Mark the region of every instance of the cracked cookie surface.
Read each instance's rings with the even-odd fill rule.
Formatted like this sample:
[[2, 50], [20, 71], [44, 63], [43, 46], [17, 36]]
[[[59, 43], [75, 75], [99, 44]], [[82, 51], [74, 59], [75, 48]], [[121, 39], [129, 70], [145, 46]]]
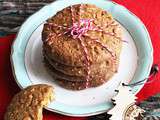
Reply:
[[[91, 30], [87, 32], [88, 36], [83, 36], [84, 41], [88, 52], [89, 59], [92, 64], [95, 64], [103, 62], [103, 61], [108, 59], [108, 52], [99, 45], [93, 42], [91, 41], [93, 41], [90, 37], [99, 39], [99, 41], [106, 45], [115, 54], [118, 58], [120, 53], [122, 45], [122, 41], [116, 38], [121, 38], [122, 36], [121, 28], [117, 21], [107, 12], [99, 8], [94, 5], [86, 4], [82, 4], [82, 6], [78, 4], [79, 5], [73, 5], [72, 7], [74, 12], [74, 16], [75, 22], [79, 21], [81, 19], [94, 19], [94, 26], [100, 26], [106, 32], [111, 33], [109, 34], [105, 34], [104, 32], [93, 31]], [[70, 6], [60, 11], [54, 16], [47, 20], [47, 22], [44, 26], [42, 34], [43, 46], [43, 48], [50, 57], [51, 58], [63, 64], [71, 66], [84, 66], [85, 57], [84, 57], [81, 46], [79, 44], [78, 40], [75, 39], [66, 35], [59, 36], [58, 34], [60, 33], [64, 33], [65, 31], [64, 29], [57, 27], [52, 26], [51, 24], [56, 24], [62, 26], [71, 27], [71, 26], [73, 22], [72, 19], [71, 10]], [[114, 34], [114, 35], [115, 36], [111, 35], [110, 34]], [[108, 24], [108, 26], [106, 25], [104, 24]], [[82, 10], [79, 9], [81, 8]]]
[[36, 85], [30, 86], [21, 91], [14, 96], [10, 104], [7, 109], [7, 111], [5, 115], [4, 120], [42, 120], [42, 111], [43, 107], [50, 103], [53, 99], [53, 90], [52, 86], [47, 85], [43, 84], [40, 84]]

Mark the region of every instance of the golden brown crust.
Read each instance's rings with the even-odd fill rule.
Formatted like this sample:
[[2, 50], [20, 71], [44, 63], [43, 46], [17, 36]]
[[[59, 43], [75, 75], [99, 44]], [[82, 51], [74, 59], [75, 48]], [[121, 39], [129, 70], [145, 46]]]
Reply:
[[7, 109], [7, 111], [4, 118], [6, 120], [42, 120], [42, 108], [48, 104], [52, 99], [53, 101], [53, 88], [51, 86], [42, 84], [40, 84], [36, 85], [30, 86], [20, 92], [14, 96], [10, 104]]
[[[71, 16], [71, 12], [70, 7], [68, 7], [63, 10], [59, 12], [54, 16], [50, 19], [48, 21], [44, 26], [43, 32], [42, 34], [42, 38], [44, 42], [43, 47], [46, 51], [49, 56], [56, 61], [58, 61], [62, 64], [73, 66], [84, 66], [84, 64], [85, 58], [80, 45], [79, 44], [78, 40], [71, 38], [73, 37], [69, 37], [66, 35], [58, 36], [59, 33], [63, 33], [66, 31], [63, 29], [59, 29], [56, 27], [52, 27], [48, 24], [52, 23], [60, 25], [71, 26], [72, 22]], [[100, 25], [99, 26], [103, 27], [106, 23], [110, 24], [113, 23], [113, 26], [102, 28], [107, 32], [113, 33], [117, 36], [115, 37], [105, 34], [102, 32], [89, 31], [88, 34], [89, 36], [99, 38], [100, 41], [109, 47], [112, 51], [114, 53], [119, 57], [120, 52], [122, 45], [122, 41], [116, 38], [116, 37], [120, 37], [121, 39], [121, 31], [120, 27], [116, 21], [114, 20], [110, 14], [97, 7], [93, 5], [90, 5], [86, 4], [82, 6], [78, 5], [73, 6], [76, 15], [74, 17], [77, 21], [80, 19], [86, 19], [93, 18], [95, 19], [94, 24], [96, 26]], [[109, 53], [104, 49], [100, 46], [94, 43], [91, 43], [91, 41], [94, 41], [86, 36], [83, 38], [86, 44], [86, 46], [89, 52], [89, 56], [90, 60], [93, 64], [96, 63], [100, 63], [103, 61], [108, 59], [108, 57]], [[52, 34], [52, 38], [48, 39], [51, 32]], [[81, 10], [80, 9], [81, 6]]]

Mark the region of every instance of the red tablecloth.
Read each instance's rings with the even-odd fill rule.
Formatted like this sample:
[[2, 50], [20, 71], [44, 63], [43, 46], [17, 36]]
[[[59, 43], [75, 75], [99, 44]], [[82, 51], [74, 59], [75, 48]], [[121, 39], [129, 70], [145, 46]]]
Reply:
[[[116, 2], [123, 5], [138, 16], [144, 23], [146, 26], [149, 32], [151, 37], [154, 50], [154, 63], [160, 63], [160, 0], [115, 0], [115, 2]], [[14, 94], [18, 92], [20, 90], [16, 84], [13, 77], [11, 69], [10, 60], [10, 50], [12, 42], [15, 37], [15, 35], [9, 35], [11, 36], [1, 37], [0, 40], [0, 120], [3, 120], [3, 116], [7, 106], [9, 103]], [[160, 92], [160, 73], [156, 75], [156, 76], [151, 84], [146, 84], [143, 88], [138, 94], [138, 100], [142, 100], [147, 98], [148, 97], [157, 93]], [[80, 118], [68, 117], [56, 114], [48, 111], [44, 111], [44, 120], [84, 120], [87, 118]]]

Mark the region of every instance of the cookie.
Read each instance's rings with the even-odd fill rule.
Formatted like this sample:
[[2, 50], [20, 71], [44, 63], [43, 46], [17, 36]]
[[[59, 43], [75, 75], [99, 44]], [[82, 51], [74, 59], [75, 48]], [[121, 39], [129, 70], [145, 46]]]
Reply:
[[40, 84], [36, 85], [30, 86], [21, 91], [13, 97], [13, 98], [10, 104], [7, 109], [6, 113], [5, 114], [4, 120], [42, 120], [42, 110], [44, 106], [45, 106], [53, 100], [53, 90], [52, 86], [47, 85], [43, 84]]
[[[113, 18], [109, 13], [93, 5], [85, 4], [81, 4], [83, 5], [76, 5], [72, 6], [72, 10], [71, 11], [71, 6], [64, 9], [48, 20], [47, 22], [44, 26], [42, 34], [43, 46], [46, 52], [46, 54], [56, 61], [60, 62], [62, 64], [73, 66], [84, 66], [85, 60], [84, 52], [82, 47], [79, 43], [79, 39], [74, 39], [73, 37], [66, 34], [64, 35], [59, 36], [59, 34], [63, 34], [67, 31], [64, 29], [71, 27], [71, 26], [73, 22], [72, 17], [73, 15], [74, 22], [76, 22], [81, 19], [94, 19], [93, 24], [93, 26], [99, 26], [103, 31], [103, 32], [98, 31], [90, 30], [87, 32], [87, 36], [82, 36], [82, 39], [85, 45], [88, 52], [89, 61], [93, 64], [96, 63], [100, 63], [108, 59], [108, 51], [101, 46], [101, 45], [91, 38], [97, 39], [111, 50], [110, 51], [118, 57], [120, 53], [122, 45], [121, 36], [121, 29], [119, 25]], [[54, 26], [54, 24], [58, 25], [59, 26], [64, 26], [65, 28], [63, 28]]]

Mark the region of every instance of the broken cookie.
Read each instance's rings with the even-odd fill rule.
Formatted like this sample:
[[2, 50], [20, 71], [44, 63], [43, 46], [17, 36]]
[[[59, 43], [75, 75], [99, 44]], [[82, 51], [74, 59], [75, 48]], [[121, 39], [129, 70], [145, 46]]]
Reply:
[[13, 98], [10, 104], [7, 109], [7, 111], [5, 115], [4, 120], [42, 120], [43, 115], [42, 114], [43, 107], [50, 103], [53, 99], [53, 87], [48, 85], [43, 84], [40, 84], [36, 85], [30, 86], [21, 91], [13, 97]]

